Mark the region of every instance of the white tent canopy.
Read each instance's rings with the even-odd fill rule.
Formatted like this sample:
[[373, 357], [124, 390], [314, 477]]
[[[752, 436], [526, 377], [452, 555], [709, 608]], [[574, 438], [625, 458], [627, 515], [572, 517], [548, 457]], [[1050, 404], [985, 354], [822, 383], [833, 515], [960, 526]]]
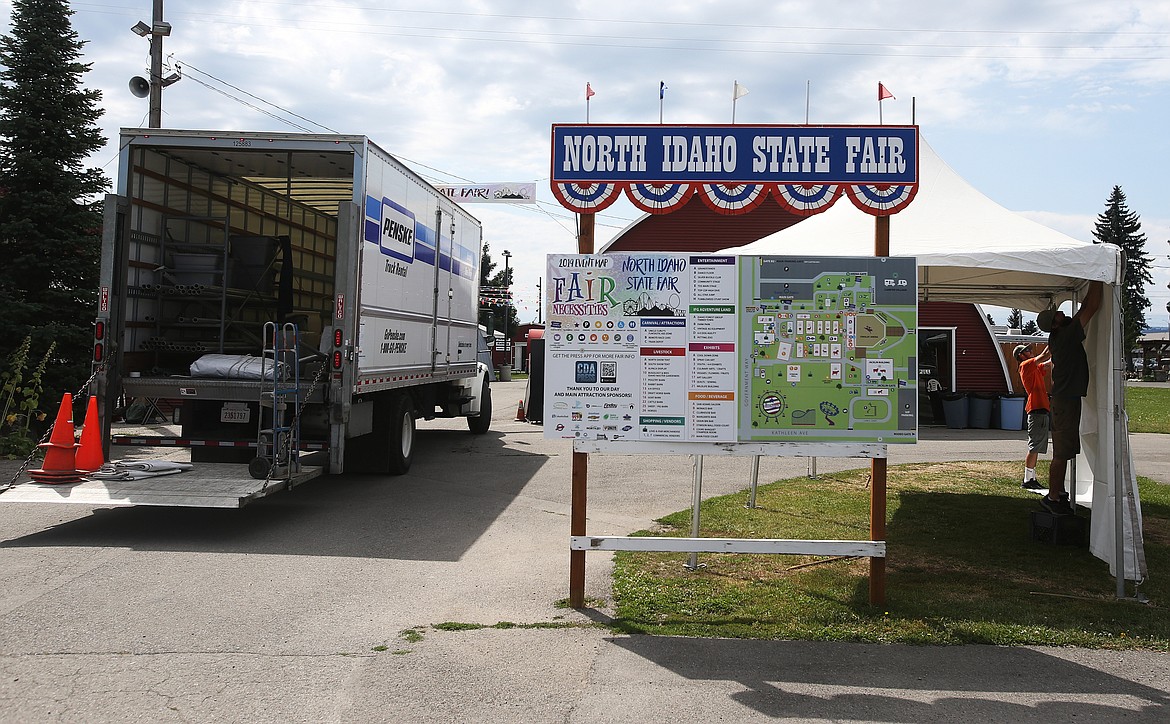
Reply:
[[[1142, 581], [1147, 574], [1142, 541], [1140, 504], [1130, 456], [1124, 410], [1119, 301], [1124, 267], [1118, 246], [1082, 242], [1024, 218], [996, 204], [964, 181], [922, 140], [919, 157], [919, 189], [911, 204], [890, 218], [890, 255], [917, 257], [920, 298], [927, 300], [985, 303], [1034, 311], [1080, 297], [1089, 280], [1107, 284], [1103, 305], [1088, 326], [1085, 345], [1094, 376], [1086, 399], [1082, 422], [1082, 453], [1076, 464], [1075, 502], [1094, 508], [1089, 546], [1094, 554], [1107, 561], [1118, 580], [1118, 595], [1124, 592], [1124, 580]], [[748, 245], [723, 252], [744, 255], [868, 256], [874, 253], [875, 221], [843, 198], [826, 211]]]

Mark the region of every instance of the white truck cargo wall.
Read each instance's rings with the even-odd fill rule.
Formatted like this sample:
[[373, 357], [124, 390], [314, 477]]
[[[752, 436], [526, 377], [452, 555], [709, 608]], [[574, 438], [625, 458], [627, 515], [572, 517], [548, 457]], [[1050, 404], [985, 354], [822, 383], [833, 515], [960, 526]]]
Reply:
[[[384, 375], [391, 382], [445, 371], [448, 364], [475, 363], [476, 353], [477, 286], [480, 261], [480, 231], [473, 219], [372, 144], [367, 144], [363, 207], [360, 294], [361, 313], [358, 334], [358, 365], [361, 376]], [[437, 212], [442, 208], [441, 228], [436, 229]]]

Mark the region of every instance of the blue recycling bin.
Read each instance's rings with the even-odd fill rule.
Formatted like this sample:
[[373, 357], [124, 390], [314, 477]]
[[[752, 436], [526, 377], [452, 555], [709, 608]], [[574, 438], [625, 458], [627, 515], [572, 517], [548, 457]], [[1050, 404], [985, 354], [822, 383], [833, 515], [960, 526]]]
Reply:
[[1000, 397], [1000, 416], [999, 425], [1002, 430], [1022, 430], [1025, 426], [1025, 410], [1026, 396], [1009, 395]]

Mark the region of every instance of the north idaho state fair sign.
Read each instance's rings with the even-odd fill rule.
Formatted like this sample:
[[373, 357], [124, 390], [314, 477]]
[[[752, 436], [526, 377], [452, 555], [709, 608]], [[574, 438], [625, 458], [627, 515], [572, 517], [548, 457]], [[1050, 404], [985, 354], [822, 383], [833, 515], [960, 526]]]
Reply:
[[697, 193], [711, 208], [726, 214], [745, 213], [770, 197], [796, 214], [809, 215], [826, 210], [844, 193], [860, 209], [873, 215], [890, 215], [911, 202], [918, 186], [918, 134], [916, 126], [687, 125], [556, 125], [552, 127], [551, 188], [562, 205], [579, 212], [596, 212], [612, 204], [623, 190], [632, 203], [649, 213], [668, 213]]

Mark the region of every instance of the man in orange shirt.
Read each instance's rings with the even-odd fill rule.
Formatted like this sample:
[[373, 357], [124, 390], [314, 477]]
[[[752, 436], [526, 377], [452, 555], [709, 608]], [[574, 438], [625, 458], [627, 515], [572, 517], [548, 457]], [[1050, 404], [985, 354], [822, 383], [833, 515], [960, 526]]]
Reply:
[[1027, 397], [1026, 403], [1028, 440], [1028, 451], [1025, 461], [1024, 479], [1021, 488], [1038, 491], [1047, 489], [1037, 481], [1035, 469], [1039, 454], [1047, 452], [1050, 427], [1049, 396], [1046, 381], [1046, 373], [1051, 364], [1050, 351], [1047, 347], [1040, 355], [1034, 355], [1029, 345], [1021, 344], [1014, 349], [1014, 355], [1019, 364], [1019, 372]]

